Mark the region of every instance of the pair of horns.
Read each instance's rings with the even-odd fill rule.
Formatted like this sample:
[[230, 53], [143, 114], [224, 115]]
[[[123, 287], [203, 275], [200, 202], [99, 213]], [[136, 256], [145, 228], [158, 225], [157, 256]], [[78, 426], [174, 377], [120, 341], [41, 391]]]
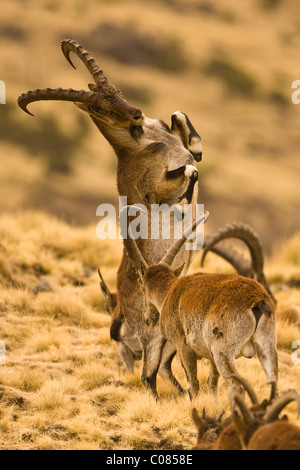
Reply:
[[[175, 240], [171, 246], [158, 264], [164, 264], [170, 267], [174, 259], [186, 241], [192, 234], [196, 229], [200, 223], [205, 223], [209, 216], [209, 212], [204, 210], [204, 215], [201, 216], [196, 220], [193, 223], [184, 233], [181, 239]], [[148, 265], [142, 254], [139, 249], [129, 230], [128, 236], [127, 238], [127, 234], [121, 234], [123, 237], [123, 243], [127, 250], [129, 256], [137, 268], [141, 265], [146, 269], [148, 268]], [[144, 210], [139, 207], [135, 206], [125, 206], [120, 213], [120, 221], [130, 207], [131, 208], [146, 214]], [[122, 230], [122, 224], [120, 224], [121, 228]]]
[[[270, 403], [262, 419], [264, 423], [269, 423], [278, 420], [281, 412], [287, 405], [293, 401], [297, 402], [298, 414], [300, 414], [300, 393], [296, 390], [290, 390], [284, 393], [282, 396], [275, 398], [275, 390], [273, 385], [271, 383], [271, 396]], [[235, 386], [231, 386], [229, 393], [229, 399], [232, 412], [234, 415], [237, 404], [239, 408], [246, 425], [251, 424], [256, 418], [255, 413], [250, 409], [249, 409], [242, 396]], [[241, 382], [247, 392], [251, 394], [250, 398], [253, 404], [258, 404], [258, 400], [254, 391], [250, 385], [245, 380], [238, 376], [231, 376]]]
[[[224, 228], [218, 230], [214, 235], [207, 237], [205, 243], [201, 261], [201, 266], [203, 266], [206, 257], [209, 251], [213, 252], [224, 259], [232, 265], [240, 275], [247, 277], [254, 278], [263, 285], [276, 304], [276, 301], [269, 287], [264, 274], [264, 256], [260, 238], [254, 230], [248, 224], [234, 222], [234, 223], [228, 225]], [[237, 252], [234, 248], [221, 243], [221, 246], [215, 246], [225, 240], [231, 238], [239, 239], [244, 242], [249, 250], [251, 260], [246, 259], [242, 254]]]
[[73, 40], [68, 39], [62, 41], [61, 45], [62, 51], [64, 55], [73, 68], [75, 67], [70, 58], [70, 53], [73, 52], [79, 57], [93, 77], [96, 85], [90, 85], [90, 91], [67, 89], [57, 88], [53, 89], [49, 88], [42, 89], [38, 89], [21, 94], [17, 101], [20, 108], [28, 114], [33, 115], [26, 107], [32, 102], [44, 100], [58, 100], [82, 103], [88, 105], [96, 105], [101, 103], [101, 96], [99, 91], [107, 92], [110, 97], [114, 96], [117, 105], [124, 116], [136, 125], [141, 125], [143, 121], [143, 114], [140, 109], [130, 106], [120, 95], [114, 86], [109, 83], [103, 72], [87, 51], [79, 44]]

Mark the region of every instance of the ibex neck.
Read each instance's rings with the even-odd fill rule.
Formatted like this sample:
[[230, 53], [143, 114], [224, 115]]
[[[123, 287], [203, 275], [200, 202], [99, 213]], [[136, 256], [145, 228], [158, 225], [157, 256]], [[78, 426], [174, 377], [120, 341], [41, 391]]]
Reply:
[[133, 140], [129, 133], [128, 128], [116, 127], [112, 127], [103, 123], [103, 122], [91, 116], [91, 118], [97, 127], [105, 138], [113, 148], [118, 158], [119, 158], [127, 154], [130, 150], [132, 153], [132, 146]]
[[145, 280], [148, 290], [151, 302], [153, 303], [158, 310], [160, 312], [166, 297], [176, 278], [172, 271], [168, 267], [161, 265], [155, 265], [157, 266], [152, 266], [148, 269]]

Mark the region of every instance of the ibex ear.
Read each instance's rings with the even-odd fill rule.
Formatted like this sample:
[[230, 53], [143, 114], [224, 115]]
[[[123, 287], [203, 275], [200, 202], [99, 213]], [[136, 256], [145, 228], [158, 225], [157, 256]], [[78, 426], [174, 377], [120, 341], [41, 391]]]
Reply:
[[100, 287], [103, 294], [107, 301], [108, 299], [109, 301], [110, 295], [106, 287], [103, 283], [100, 283]]
[[185, 148], [190, 151], [196, 161], [199, 162], [202, 160], [202, 147], [201, 138], [194, 128], [186, 114], [182, 112], [178, 111], [173, 114], [171, 118], [172, 122], [171, 129], [172, 133], [179, 136]]
[[181, 274], [184, 268], [185, 264], [185, 261], [183, 264], [174, 270], [173, 269], [173, 274], [177, 277], [179, 277]]
[[100, 288], [103, 294], [107, 301], [108, 300], [109, 300], [111, 296], [110, 292], [103, 278], [99, 267], [98, 269], [98, 273], [100, 280]]

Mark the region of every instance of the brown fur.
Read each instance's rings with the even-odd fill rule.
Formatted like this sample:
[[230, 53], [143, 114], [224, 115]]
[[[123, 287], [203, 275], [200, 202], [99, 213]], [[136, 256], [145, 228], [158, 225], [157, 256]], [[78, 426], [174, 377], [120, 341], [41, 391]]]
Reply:
[[[120, 356], [126, 369], [130, 372], [134, 372], [135, 366], [135, 361], [142, 358], [142, 348], [138, 338], [125, 320], [125, 318], [121, 311], [117, 293], [111, 293], [101, 276], [102, 279], [100, 285], [102, 292], [106, 300], [106, 310], [111, 316], [112, 320], [110, 330], [111, 339], [116, 342]], [[171, 382], [182, 394], [184, 392], [180, 385], [173, 376], [171, 368], [171, 363], [176, 351], [169, 343], [164, 347], [158, 372], [162, 379]], [[181, 269], [176, 271], [176, 275], [180, 275]]]
[[[272, 386], [271, 391], [271, 395], [269, 399], [265, 399], [259, 403], [255, 392], [251, 395], [251, 386], [242, 378], [242, 385], [249, 395], [253, 404], [249, 409], [254, 417], [254, 420], [251, 426], [242, 426], [242, 422], [240, 418], [230, 416], [222, 422], [220, 418], [221, 417], [204, 419], [199, 417], [197, 411], [193, 408], [192, 417], [194, 422], [197, 427], [197, 445], [192, 449], [197, 450], [202, 450], [209, 447], [212, 450], [242, 450], [242, 447], [239, 435], [241, 433], [242, 437], [247, 443], [257, 428], [263, 424], [263, 418], [268, 407], [270, 406], [274, 399], [274, 390]], [[209, 430], [209, 436], [205, 431]]]
[[257, 430], [252, 436], [247, 447], [247, 450], [300, 450], [300, 428], [290, 423], [282, 421], [276, 421], [276, 422], [264, 425]]
[[[200, 161], [202, 156], [201, 139], [191, 124], [187, 116], [177, 112], [173, 114], [171, 127], [159, 120], [145, 117], [142, 111], [129, 105], [123, 98], [119, 90], [107, 80], [100, 68], [84, 48], [73, 40], [64, 40], [61, 45], [66, 58], [70, 62], [69, 53], [75, 53], [92, 74], [95, 84], [88, 85], [91, 92], [77, 92], [73, 90], [37, 90], [22, 94], [17, 101], [24, 111], [30, 102], [45, 99], [54, 99], [72, 101], [83, 111], [89, 115], [99, 130], [113, 148], [118, 158], [117, 183], [119, 194], [127, 197], [127, 204], [144, 204], [148, 208], [153, 204], [183, 205], [187, 202], [192, 204], [194, 208], [197, 202], [197, 179], [193, 177], [193, 185], [191, 177], [185, 174], [186, 166], [193, 165], [195, 161]], [[125, 317], [127, 323], [141, 343], [143, 352], [142, 380], [156, 394], [156, 386], [152, 379], [153, 371], [149, 366], [151, 357], [156, 353], [157, 343], [164, 341], [160, 334], [158, 326], [149, 331], [143, 320], [147, 320], [150, 311], [145, 301], [143, 291], [139, 284], [137, 271], [133, 269], [125, 248], [118, 273], [117, 287], [120, 310]], [[139, 247], [147, 262], [157, 262], [172, 243], [174, 236], [169, 240], [138, 240]], [[184, 261], [186, 273], [190, 264], [192, 253], [182, 249], [173, 265], [180, 266]], [[185, 194], [191, 194], [191, 201], [186, 201]]]
[[197, 376], [197, 358], [205, 357], [211, 360], [212, 367], [209, 382], [210, 388], [216, 389], [220, 373], [227, 380], [232, 374], [238, 374], [234, 359], [242, 354], [252, 358], [256, 350], [267, 377], [268, 382], [277, 382], [278, 370], [278, 363], [276, 347], [275, 307], [271, 298], [264, 288], [257, 281], [237, 275], [213, 274], [195, 274], [177, 279], [167, 266], [161, 264], [148, 267], [144, 278], [147, 294], [160, 313], [160, 325], [163, 336], [175, 346], [187, 376], [190, 396], [194, 396], [198, 393], [199, 387]]

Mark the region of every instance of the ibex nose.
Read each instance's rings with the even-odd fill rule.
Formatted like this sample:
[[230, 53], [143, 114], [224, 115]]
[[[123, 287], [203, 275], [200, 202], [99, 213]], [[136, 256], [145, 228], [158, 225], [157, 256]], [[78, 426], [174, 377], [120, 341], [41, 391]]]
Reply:
[[202, 151], [196, 154], [195, 152], [193, 155], [194, 159], [198, 162], [202, 161]]
[[142, 123], [144, 120], [144, 116], [143, 112], [139, 109], [138, 109], [133, 113], [132, 117], [136, 124]]

